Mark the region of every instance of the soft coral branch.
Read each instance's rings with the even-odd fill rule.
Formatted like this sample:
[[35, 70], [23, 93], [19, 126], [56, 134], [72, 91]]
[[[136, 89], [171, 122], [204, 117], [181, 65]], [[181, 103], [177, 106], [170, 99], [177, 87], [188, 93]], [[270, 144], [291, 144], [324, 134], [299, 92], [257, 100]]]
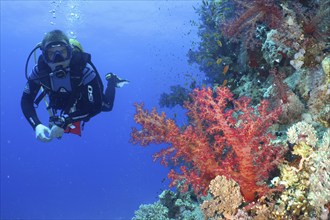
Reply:
[[145, 145], [153, 143], [171, 143], [168, 148], [156, 154], [155, 158], [160, 158], [162, 163], [166, 165], [170, 161], [177, 165], [183, 159], [186, 164], [181, 165], [180, 172], [171, 170], [168, 177], [172, 179], [172, 185], [183, 183], [183, 190], [187, 189], [190, 184], [197, 193], [206, 194], [210, 181], [218, 175], [224, 175], [237, 181], [240, 185], [243, 196], [248, 201], [254, 200], [256, 194], [261, 195], [269, 190], [264, 181], [268, 176], [269, 171], [274, 168], [280, 155], [280, 148], [269, 144], [273, 137], [267, 130], [277, 118], [280, 112], [279, 107], [271, 112], [267, 101], [262, 101], [257, 108], [250, 106], [250, 99], [243, 97], [235, 100], [230, 90], [224, 87], [217, 87], [215, 95], [210, 88], [201, 90], [195, 89], [192, 95], [192, 101], [185, 104], [191, 124], [181, 131], [175, 124], [173, 120], [165, 119], [165, 114], [158, 115], [154, 109], [150, 114], [140, 105], [136, 105], [135, 121], [142, 126], [142, 130], [133, 129], [131, 134], [133, 142]]
[[280, 7], [277, 4], [278, 1], [272, 0], [254, 0], [250, 1], [234, 0], [234, 2], [237, 8], [236, 10], [240, 10], [241, 14], [235, 19], [231, 21], [224, 25], [223, 31], [225, 36], [229, 38], [235, 37], [234, 38], [243, 40], [249, 48], [253, 48], [256, 45], [247, 45], [250, 43], [256, 44], [254, 34], [257, 28], [257, 24], [264, 24], [270, 28], [274, 29], [279, 27], [283, 18], [283, 14]]
[[312, 37], [320, 41], [326, 41], [330, 33], [330, 26], [329, 28], [330, 18], [329, 14], [330, 12], [330, 0], [321, 0], [312, 7], [305, 7], [298, 2], [292, 1], [291, 3], [296, 13], [298, 20], [302, 25], [304, 35], [308, 37]]

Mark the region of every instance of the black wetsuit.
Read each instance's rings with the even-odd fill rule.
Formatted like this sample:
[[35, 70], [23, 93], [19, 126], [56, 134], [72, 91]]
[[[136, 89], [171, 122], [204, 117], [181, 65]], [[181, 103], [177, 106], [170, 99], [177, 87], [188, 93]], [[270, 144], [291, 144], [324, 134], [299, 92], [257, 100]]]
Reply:
[[34, 67], [26, 85], [21, 100], [21, 107], [24, 115], [34, 130], [38, 124], [42, 124], [36, 113], [35, 101], [42, 86], [49, 98], [49, 107], [54, 114], [64, 114], [68, 116], [70, 123], [78, 121], [87, 121], [92, 117], [103, 111], [112, 111], [115, 95], [115, 82], [108, 81], [107, 89], [103, 95], [103, 84], [99, 75], [90, 60], [90, 54], [75, 51], [72, 56], [70, 64], [65, 70], [66, 74], [61, 78], [52, 73], [51, 69], [49, 67], [44, 61], [41, 55], [39, 58], [38, 64]]

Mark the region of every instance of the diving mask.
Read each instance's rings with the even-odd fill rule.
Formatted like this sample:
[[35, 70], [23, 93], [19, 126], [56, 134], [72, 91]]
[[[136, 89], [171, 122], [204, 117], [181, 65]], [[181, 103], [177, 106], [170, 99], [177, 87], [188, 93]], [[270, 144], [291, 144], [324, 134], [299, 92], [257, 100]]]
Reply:
[[71, 46], [63, 42], [55, 42], [48, 44], [43, 50], [43, 56], [45, 60], [48, 64], [52, 64], [64, 62], [70, 60], [72, 55], [72, 50]]

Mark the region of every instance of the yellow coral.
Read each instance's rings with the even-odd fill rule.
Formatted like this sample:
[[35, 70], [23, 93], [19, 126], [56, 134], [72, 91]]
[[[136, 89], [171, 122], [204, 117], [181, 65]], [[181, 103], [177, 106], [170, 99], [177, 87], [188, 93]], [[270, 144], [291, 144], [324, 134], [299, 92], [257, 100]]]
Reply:
[[323, 72], [325, 73], [326, 81], [327, 84], [330, 84], [330, 56], [328, 56], [324, 58], [321, 64], [322, 66]]
[[327, 105], [321, 110], [319, 115], [317, 119], [324, 127], [329, 128], [330, 126], [330, 104]]
[[296, 168], [286, 165], [281, 165], [280, 168], [281, 173], [281, 177], [280, 184], [285, 185], [283, 186], [288, 187], [292, 186], [298, 182], [299, 180], [296, 174], [297, 170]]
[[312, 147], [304, 143], [300, 143], [300, 144], [295, 145], [293, 149], [293, 154], [301, 156], [303, 158], [308, 158], [313, 152], [313, 151]]
[[287, 165], [283, 165], [280, 167], [281, 173], [281, 179], [280, 183], [285, 186], [285, 189], [278, 200], [274, 212], [273, 210], [273, 215], [278, 219], [286, 219], [285, 217], [289, 216], [294, 217], [301, 217], [298, 219], [309, 219], [309, 214], [312, 209], [312, 207], [306, 198], [307, 198], [308, 191], [310, 183], [309, 182], [310, 171], [307, 166], [303, 166], [304, 169], [300, 170], [292, 166]]

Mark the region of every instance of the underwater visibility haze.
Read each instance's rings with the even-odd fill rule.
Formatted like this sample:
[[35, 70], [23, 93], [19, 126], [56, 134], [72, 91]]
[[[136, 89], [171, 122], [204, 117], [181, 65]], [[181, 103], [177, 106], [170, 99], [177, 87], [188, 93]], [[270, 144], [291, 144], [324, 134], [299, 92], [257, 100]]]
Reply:
[[[1, 190], [0, 219], [120, 219], [149, 220], [200, 219], [329, 219], [330, 197], [330, 0], [266, 0], [250, 1], [234, 0], [170, 1], [70, 1], [1, 1]], [[105, 73], [112, 72], [131, 82], [122, 88], [117, 88], [113, 111], [100, 113], [85, 124], [81, 137], [67, 133], [59, 140], [43, 143], [37, 140], [33, 131], [21, 111], [20, 101], [25, 84], [24, 68], [28, 54], [42, 39], [44, 34], [55, 29], [61, 29], [71, 38], [78, 40], [86, 52], [90, 53], [103, 81]], [[42, 121], [47, 122], [49, 117], [43, 103], [36, 109]], [[29, 72], [34, 64], [33, 56], [29, 63]]]

